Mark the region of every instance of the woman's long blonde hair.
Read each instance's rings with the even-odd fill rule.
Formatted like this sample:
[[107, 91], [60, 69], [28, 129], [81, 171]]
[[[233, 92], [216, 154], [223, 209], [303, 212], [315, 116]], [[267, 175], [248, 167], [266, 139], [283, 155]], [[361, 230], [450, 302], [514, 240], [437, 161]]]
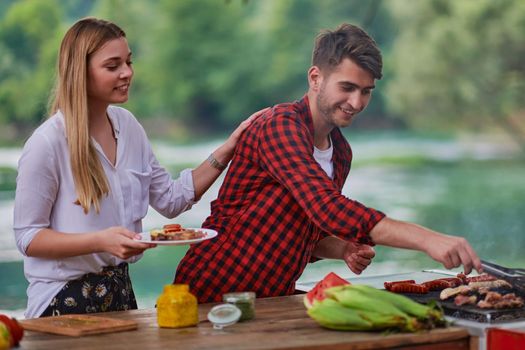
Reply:
[[100, 210], [100, 198], [109, 193], [109, 185], [101, 163], [89, 135], [87, 87], [87, 75], [90, 56], [110, 40], [126, 36], [124, 31], [116, 25], [110, 22], [94, 18], [85, 18], [75, 23], [67, 32], [62, 41], [58, 58], [57, 74], [54, 92], [50, 109], [50, 115], [55, 114], [59, 109], [64, 116], [67, 141], [69, 150], [72, 173], [78, 198], [76, 202], [88, 213], [92, 204], [98, 214]]

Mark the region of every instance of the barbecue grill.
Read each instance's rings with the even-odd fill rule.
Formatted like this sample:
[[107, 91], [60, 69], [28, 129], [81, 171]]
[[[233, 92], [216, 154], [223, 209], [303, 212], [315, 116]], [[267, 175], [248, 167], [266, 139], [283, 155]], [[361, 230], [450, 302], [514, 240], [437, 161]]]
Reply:
[[[525, 321], [525, 308], [491, 309], [484, 309], [480, 308], [475, 305], [464, 305], [458, 306], [454, 304], [453, 297], [446, 300], [439, 301], [445, 314], [456, 319], [462, 319], [482, 323], [495, 324], [499, 324], [508, 322]], [[430, 292], [426, 294], [415, 294], [405, 293], [404, 295], [414, 300], [425, 304], [433, 300], [440, 300], [439, 296], [440, 292]], [[495, 292], [503, 292], [503, 289], [496, 289]], [[513, 290], [511, 292], [517, 293], [517, 291]], [[509, 289], [504, 291], [509, 293]]]

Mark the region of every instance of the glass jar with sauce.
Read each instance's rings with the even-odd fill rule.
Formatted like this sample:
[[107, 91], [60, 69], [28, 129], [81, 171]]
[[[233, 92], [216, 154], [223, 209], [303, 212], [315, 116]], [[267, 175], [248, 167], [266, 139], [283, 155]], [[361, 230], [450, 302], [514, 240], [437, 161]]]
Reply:
[[165, 285], [162, 293], [157, 300], [157, 319], [159, 327], [170, 328], [176, 328], [192, 326], [198, 324], [198, 305], [196, 297], [190, 293], [188, 284], [171, 284], [169, 285]]
[[227, 293], [223, 295], [223, 301], [234, 305], [241, 310], [241, 316], [239, 321], [244, 321], [252, 319], [255, 317], [255, 300], [256, 296], [255, 292], [235, 292], [231, 293]]

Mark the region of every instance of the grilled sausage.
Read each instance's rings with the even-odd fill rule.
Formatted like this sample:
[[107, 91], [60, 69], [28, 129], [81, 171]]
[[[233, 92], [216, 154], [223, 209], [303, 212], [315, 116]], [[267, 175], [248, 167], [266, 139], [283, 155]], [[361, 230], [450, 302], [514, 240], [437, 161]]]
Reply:
[[457, 275], [457, 279], [458, 277], [462, 282], [462, 284], [468, 284], [468, 281], [466, 275], [463, 273], [458, 273]]
[[391, 287], [390, 291], [396, 293], [407, 293], [424, 294], [428, 293], [429, 289], [426, 286], [418, 284], [412, 283], [397, 283], [399, 284], [395, 284]]
[[392, 286], [398, 284], [402, 284], [406, 283], [415, 284], [415, 280], [402, 280], [398, 281], [390, 281], [384, 282], [384, 285], [385, 289], [390, 291]]
[[457, 277], [452, 277], [448, 278], [442, 278], [438, 280], [443, 280], [449, 282], [451, 288], [457, 287], [463, 284], [464, 284], [463, 280]]
[[428, 288], [429, 291], [438, 291], [442, 290], [446, 288], [450, 288], [453, 284], [443, 279], [435, 279], [437, 280], [433, 280], [425, 282], [420, 285], [422, 285]]
[[497, 278], [491, 275], [486, 274], [482, 274], [482, 275], [470, 277], [467, 277], [467, 284], [471, 282], [478, 282], [493, 281], [497, 279]]

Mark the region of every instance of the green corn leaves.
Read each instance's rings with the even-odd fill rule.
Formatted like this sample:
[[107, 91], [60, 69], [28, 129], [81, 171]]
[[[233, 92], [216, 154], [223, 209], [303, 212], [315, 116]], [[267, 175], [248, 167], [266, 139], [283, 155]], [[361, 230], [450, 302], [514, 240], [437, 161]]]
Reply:
[[436, 319], [443, 318], [442, 312], [434, 306], [429, 306], [418, 303], [402, 295], [382, 290], [377, 289], [373, 287], [365, 285], [352, 285], [353, 289], [376, 299], [392, 304], [403, 312], [409, 315], [423, 320], [430, 317]]
[[322, 325], [328, 328], [346, 330], [368, 330], [372, 328], [372, 324], [370, 321], [363, 318], [358, 314], [357, 310], [350, 309], [343, 306], [335, 300], [327, 298], [320, 302], [316, 301], [313, 306], [307, 310], [308, 314]]
[[367, 331], [378, 330], [391, 330], [407, 332], [412, 332], [447, 325], [442, 311], [433, 306], [422, 305], [403, 296], [364, 285], [346, 285], [325, 289], [326, 298], [321, 301], [315, 301], [312, 307], [307, 310], [308, 314], [322, 326], [328, 328], [338, 330]]

